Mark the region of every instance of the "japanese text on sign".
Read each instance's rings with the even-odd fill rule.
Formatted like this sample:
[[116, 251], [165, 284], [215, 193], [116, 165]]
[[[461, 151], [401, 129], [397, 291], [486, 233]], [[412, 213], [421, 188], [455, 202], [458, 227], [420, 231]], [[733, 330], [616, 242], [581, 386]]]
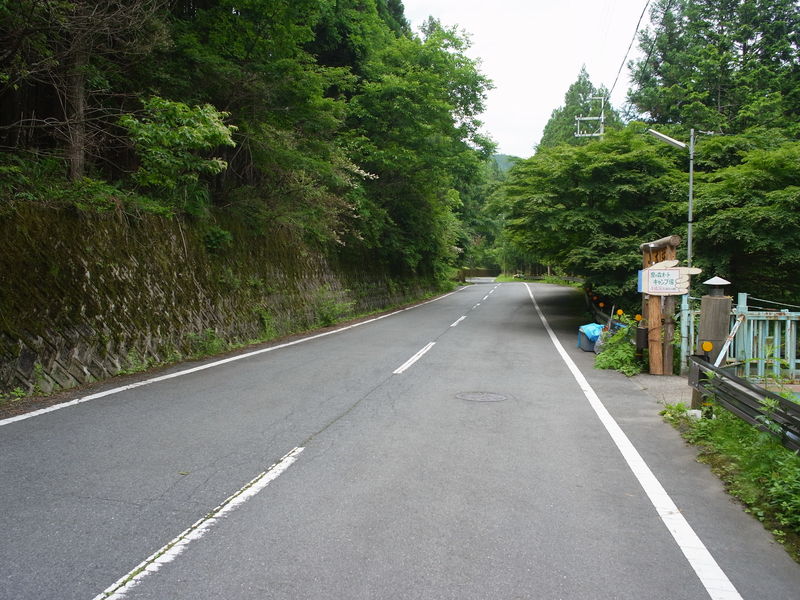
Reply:
[[680, 291], [679, 281], [680, 269], [648, 269], [648, 291], [652, 294], [662, 294], [675, 293]]

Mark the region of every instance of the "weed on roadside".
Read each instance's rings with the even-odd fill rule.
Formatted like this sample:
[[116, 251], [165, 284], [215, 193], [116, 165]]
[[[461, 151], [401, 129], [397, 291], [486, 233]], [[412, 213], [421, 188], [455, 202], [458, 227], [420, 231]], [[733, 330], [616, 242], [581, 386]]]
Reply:
[[745, 510], [764, 523], [795, 560], [800, 562], [800, 455], [781, 445], [777, 439], [743, 421], [722, 407], [714, 406], [711, 419], [690, 419], [684, 404], [666, 405], [661, 413], [665, 420], [674, 425], [688, 442], [698, 446], [700, 452], [698, 460], [709, 465], [717, 476], [724, 482], [729, 493], [744, 504]]
[[616, 319], [622, 326], [614, 332], [604, 331], [602, 335], [602, 349], [596, 357], [594, 366], [599, 369], [613, 369], [621, 372], [629, 377], [641, 373], [644, 369], [644, 363], [636, 357], [636, 349], [633, 343], [636, 329], [636, 322], [623, 314], [619, 314]]
[[202, 332], [197, 334], [189, 334], [187, 337], [187, 342], [189, 349], [190, 356], [194, 359], [221, 353], [229, 349], [229, 344], [223, 339], [212, 329], [206, 329]]

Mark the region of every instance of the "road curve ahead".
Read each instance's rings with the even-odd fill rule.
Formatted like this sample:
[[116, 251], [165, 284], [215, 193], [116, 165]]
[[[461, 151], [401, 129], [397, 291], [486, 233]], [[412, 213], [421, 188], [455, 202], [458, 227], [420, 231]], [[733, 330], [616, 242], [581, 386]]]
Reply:
[[487, 283], [468, 286], [434, 301], [332, 333], [252, 353], [199, 370], [178, 373], [26, 419], [0, 423], [0, 599], [153, 599], [588, 599], [798, 599], [800, 571], [757, 521], [742, 511], [672, 429], [660, 421], [654, 400], [623, 375], [591, 369], [592, 357], [574, 347], [582, 300], [574, 290], [541, 284]]

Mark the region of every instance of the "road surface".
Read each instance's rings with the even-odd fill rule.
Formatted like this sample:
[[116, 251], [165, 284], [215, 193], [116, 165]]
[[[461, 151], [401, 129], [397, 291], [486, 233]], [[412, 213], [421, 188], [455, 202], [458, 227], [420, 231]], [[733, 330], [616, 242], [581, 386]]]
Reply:
[[70, 406], [21, 420], [0, 422], [0, 599], [376, 599], [692, 599], [711, 598], [798, 599], [800, 569], [762, 526], [725, 495], [722, 486], [669, 426], [661, 422], [652, 398], [619, 373], [592, 370], [592, 357], [575, 348], [582, 300], [574, 290], [541, 284], [485, 283], [468, 286], [436, 300], [357, 325], [219, 361], [183, 365], [133, 385], [108, 382]]

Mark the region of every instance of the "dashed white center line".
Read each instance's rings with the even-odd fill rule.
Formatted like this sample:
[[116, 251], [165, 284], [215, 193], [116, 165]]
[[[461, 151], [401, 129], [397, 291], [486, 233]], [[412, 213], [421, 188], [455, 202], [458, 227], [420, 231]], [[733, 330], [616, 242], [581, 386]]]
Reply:
[[430, 342], [407, 361], [393, 372], [393, 374], [401, 374], [409, 368], [415, 363], [426, 353], [435, 345], [435, 342]]
[[346, 331], [403, 313], [446, 298], [464, 289], [460, 289], [427, 301], [366, 320], [332, 330], [309, 336], [289, 342], [249, 352], [208, 363], [203, 365], [140, 381], [127, 385], [92, 394], [45, 408], [0, 420], [0, 427], [82, 403], [175, 378], [180, 377], [233, 362], [282, 349]]
[[482, 298], [483, 301], [487, 300], [489, 296], [489, 294], [488, 294]]
[[256, 495], [276, 479], [297, 460], [297, 456], [303, 451], [304, 447], [296, 447], [280, 460], [229, 497], [207, 515], [195, 523], [97, 596], [93, 600], [117, 600], [123, 598], [129, 590], [147, 576], [158, 571], [162, 566], [176, 559], [186, 548], [190, 542], [200, 539], [222, 517]]
[[466, 316], [462, 316], [449, 326], [451, 327], [455, 327], [461, 322], [467, 318]]

